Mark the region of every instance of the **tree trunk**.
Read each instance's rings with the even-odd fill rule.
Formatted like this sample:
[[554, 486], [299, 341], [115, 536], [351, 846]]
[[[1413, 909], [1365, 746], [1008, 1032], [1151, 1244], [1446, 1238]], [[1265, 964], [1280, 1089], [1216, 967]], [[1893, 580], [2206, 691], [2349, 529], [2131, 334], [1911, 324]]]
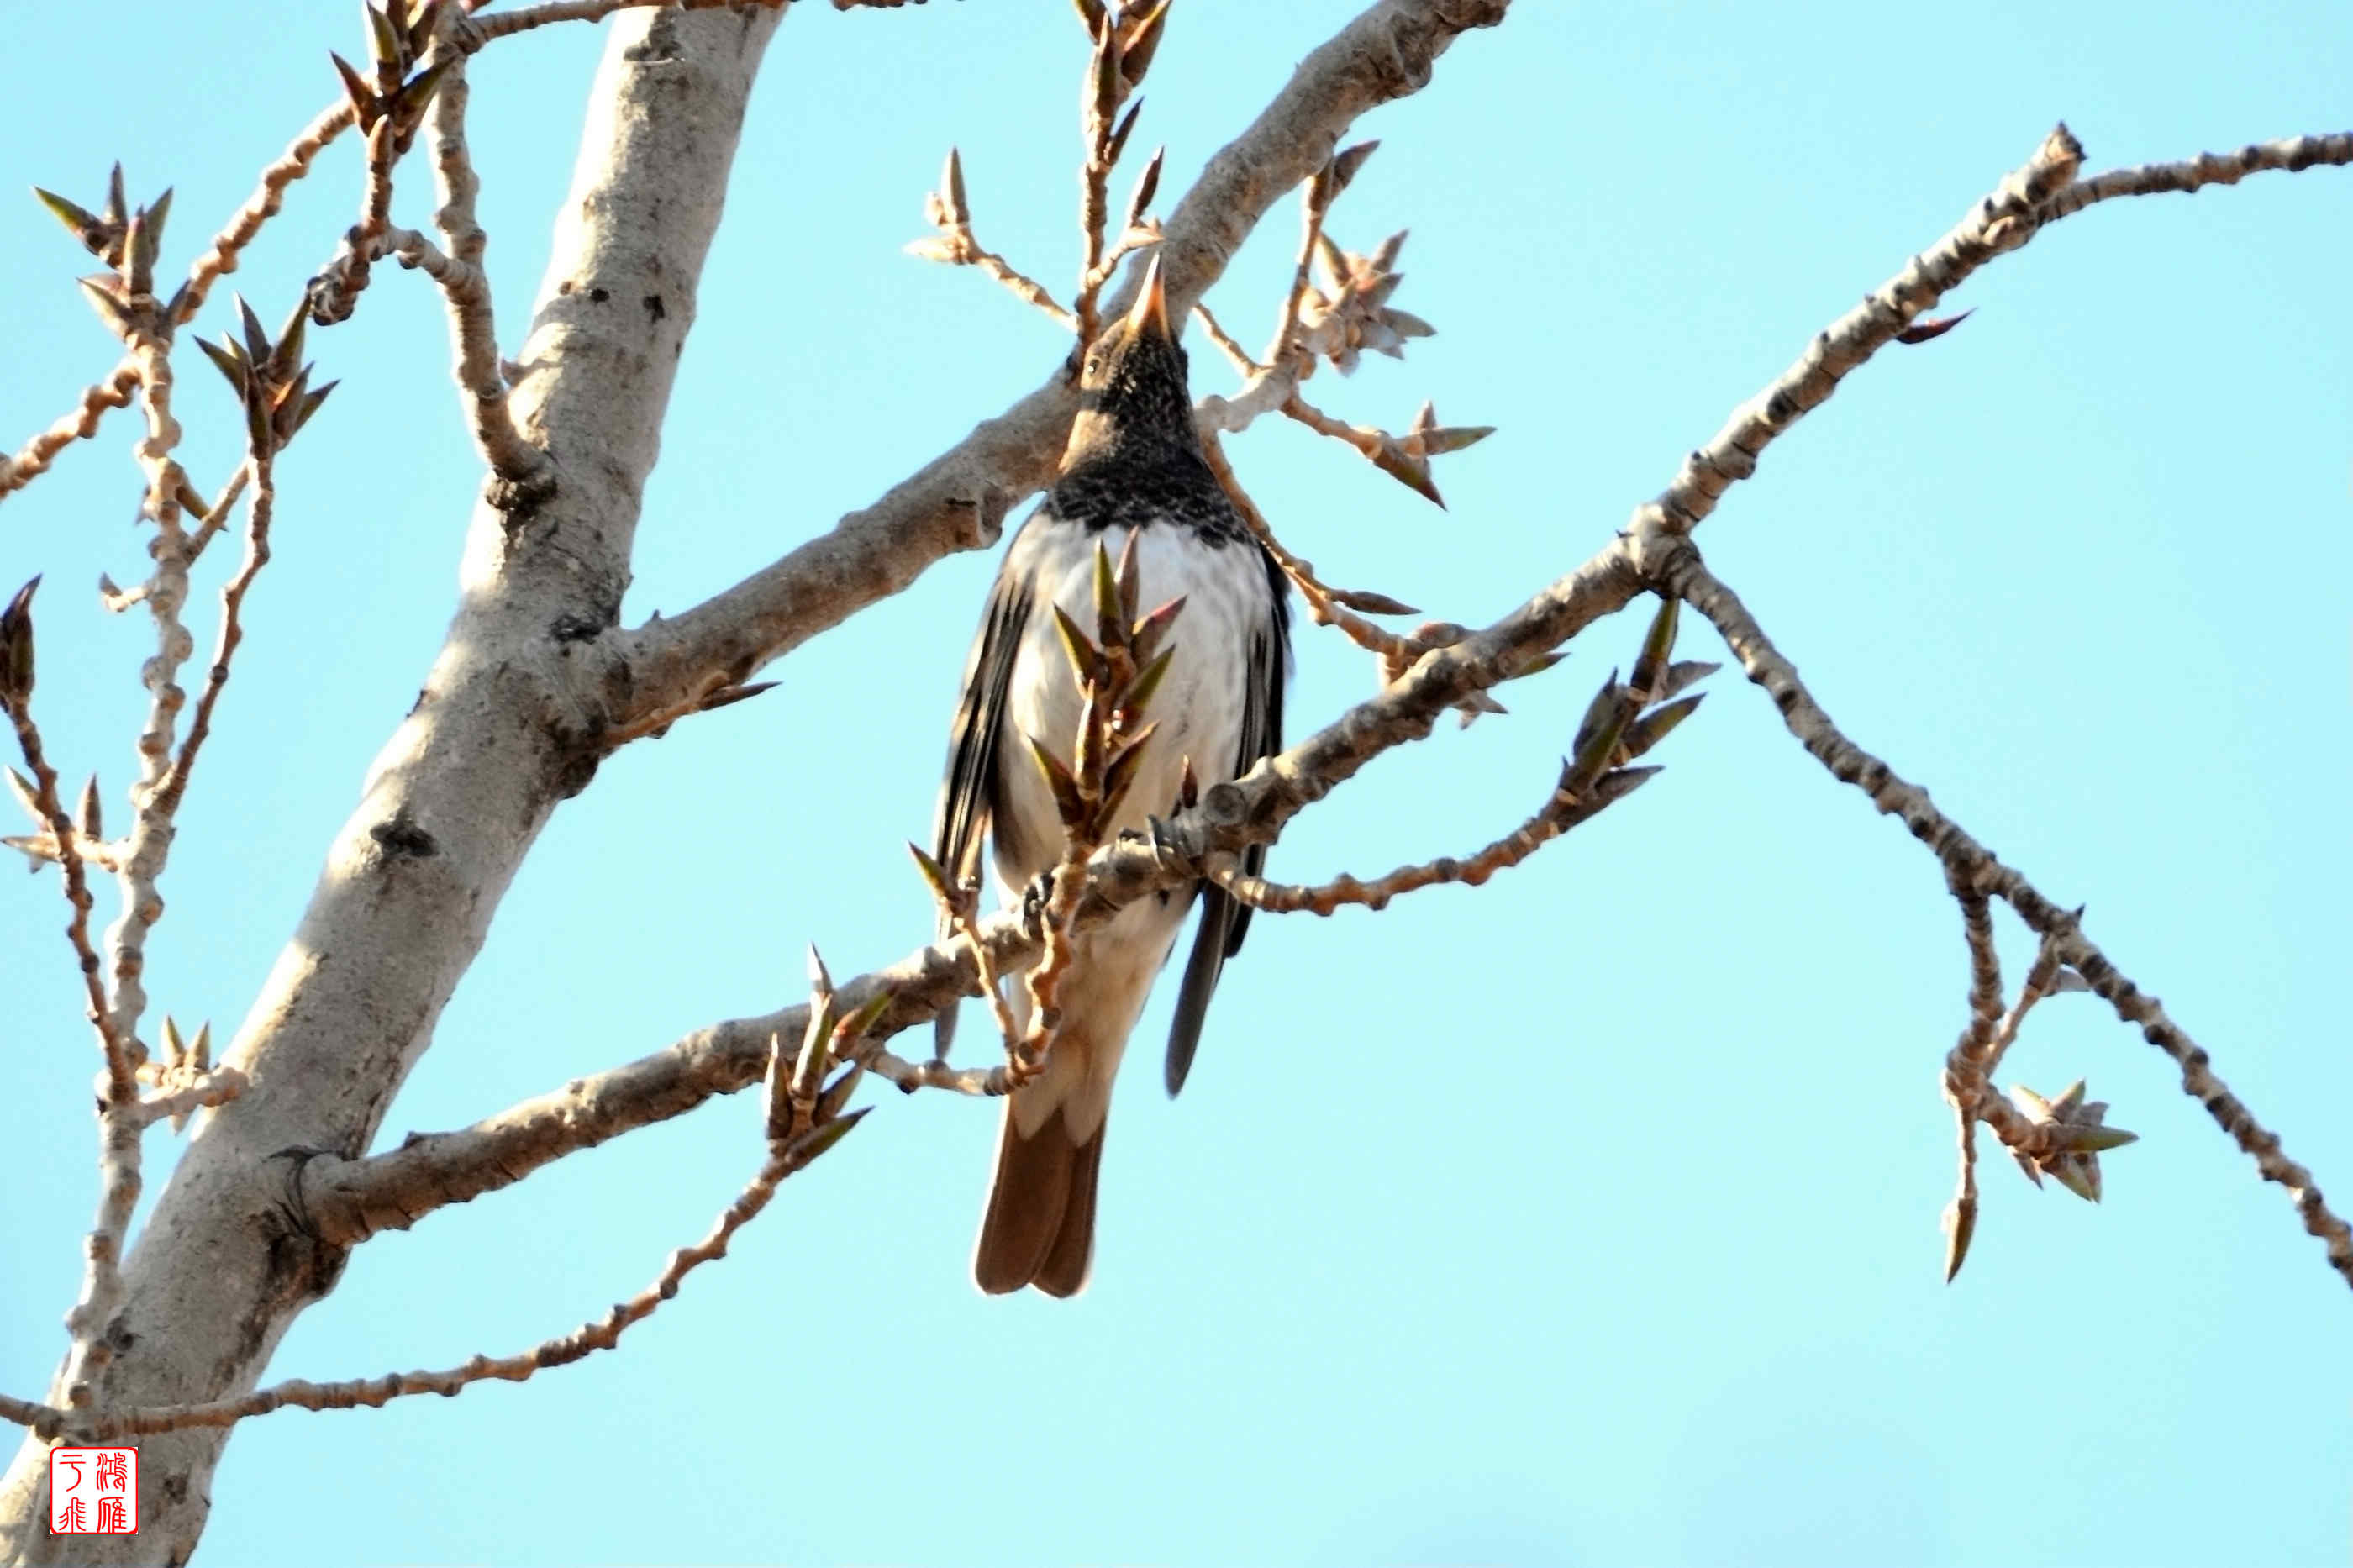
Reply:
[[[308, 1151], [361, 1154], [480, 946], [508, 883], [557, 802], [584, 786], [601, 754], [605, 716], [627, 696], [602, 637], [617, 620], [640, 504], [756, 68], [780, 12], [627, 10], [615, 18], [534, 321], [513, 406], [524, 432], [554, 459], [554, 492], [526, 498], [492, 489], [470, 526], [457, 617], [420, 698], [371, 770], [359, 807], [336, 839], [306, 913], [225, 1059], [251, 1076], [248, 1092], [220, 1112], [205, 1114], [125, 1267], [127, 1302], [107, 1331], [117, 1350], [98, 1387], [100, 1405], [156, 1405], [213, 1399], [252, 1390], [297, 1312], [332, 1289], [347, 1254], [301, 1234], [290, 1202]], [[46, 1444], [28, 1438], [0, 1486], [0, 1562], [26, 1563], [185, 1562], [199, 1540], [227, 1429], [190, 1429], [142, 1442], [137, 1536], [57, 1538], [48, 1531]]]

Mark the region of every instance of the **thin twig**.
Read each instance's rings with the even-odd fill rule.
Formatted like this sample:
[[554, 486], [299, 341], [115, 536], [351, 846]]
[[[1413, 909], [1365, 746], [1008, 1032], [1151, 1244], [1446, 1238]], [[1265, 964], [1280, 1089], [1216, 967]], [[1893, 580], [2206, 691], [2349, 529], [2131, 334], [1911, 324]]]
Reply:
[[2246, 146], [2229, 153], [2202, 153], [2193, 159], [2116, 169], [2074, 182], [2044, 202], [2035, 212], [2036, 222], [2044, 224], [2115, 197], [2168, 193], [2193, 193], [2211, 184], [2234, 184], [2250, 174], [2267, 171], [2298, 172], [2316, 166], [2353, 164], [2353, 131], [2324, 135], [2308, 135]]
[[[2077, 916], [2050, 900], [2020, 872], [2005, 865], [1933, 805], [1927, 794], [1850, 740], [1831, 721], [1732, 590], [1711, 574], [1687, 539], [1666, 544], [1644, 542], [1646, 575], [1700, 611], [1716, 626], [1751, 679], [1767, 691], [1794, 737], [1838, 779], [1864, 792], [1880, 812], [1894, 816], [1965, 884], [2008, 901], [2064, 965], [2076, 971], [2113, 1009], [2176, 1062], [2183, 1089], [2253, 1161], [2262, 1177], [2288, 1190], [2307, 1232], [2323, 1241], [2330, 1265], [2353, 1285], [2353, 1228], [2330, 1209], [2307, 1167], [2285, 1156], [2280, 1141], [2211, 1068], [2211, 1058], [2083, 933]], [[1991, 1094], [1981, 1097], [1978, 1114], [2014, 1152], [2039, 1152], [2046, 1141], [2021, 1113]]]
[[[448, 248], [448, 267], [428, 272], [441, 287], [449, 319], [453, 350], [453, 375], [459, 387], [478, 449], [497, 478], [521, 486], [546, 482], [554, 467], [546, 453], [527, 440], [514, 423], [501, 371], [491, 292], [480, 263], [488, 240], [475, 212], [480, 184], [465, 135], [470, 92], [462, 58], [446, 70], [427, 115], [436, 186], [440, 199], [432, 218]], [[403, 264], [421, 267], [422, 261], [402, 250]]]
[[240, 610], [255, 578], [270, 559], [269, 531], [274, 508], [273, 452], [264, 447], [250, 450], [241, 471], [254, 474], [254, 492], [248, 510], [246, 552], [238, 570], [221, 591], [221, 612], [216, 651], [177, 755], [166, 778], [154, 792], [157, 808], [168, 817], [175, 813], [186, 788], [198, 752], [209, 734], [214, 709], [229, 678], [232, 659], [243, 637]]
[[1942, 1080], [1945, 1096], [1956, 1117], [1957, 1167], [1957, 1189], [1942, 1217], [1947, 1244], [1945, 1277], [1948, 1283], [1963, 1265], [1973, 1236], [1978, 1210], [1974, 1133], [1980, 1105], [1987, 1096], [1986, 1060], [1997, 1028], [2001, 1005], [2001, 981], [1987, 897], [1955, 876], [1952, 888], [1962, 910], [1971, 963], [1969, 1021], [1947, 1058]]
[[281, 208], [286, 187], [307, 174], [319, 152], [354, 123], [354, 112], [349, 101], [340, 101], [316, 115], [275, 162], [264, 169], [258, 186], [192, 268], [186, 292], [177, 316], [182, 324], [194, 319], [218, 277], [236, 270], [242, 251]]
[[1201, 430], [1203, 454], [1240, 518], [1298, 588], [1315, 624], [1335, 626], [1356, 644], [1378, 657], [1398, 660], [1409, 666], [1427, 649], [1412, 641], [1379, 627], [1336, 603], [1335, 591], [1315, 576], [1312, 563], [1286, 550], [1242, 487], [1224, 454], [1216, 430]]
[[88, 1018], [97, 1035], [109, 1081], [130, 1082], [133, 1068], [126, 1044], [114, 1034], [102, 978], [102, 963], [90, 938], [89, 919], [95, 900], [87, 882], [83, 840], [68, 814], [58, 793], [58, 775], [47, 759], [40, 735], [27, 702], [5, 707], [34, 784], [36, 814], [47, 830], [40, 845], [60, 867], [62, 888], [70, 910], [65, 931], [82, 978]]
[[136, 1115], [147, 1126], [160, 1121], [183, 1119], [198, 1109], [217, 1108], [234, 1100], [248, 1087], [248, 1076], [237, 1068], [225, 1066], [215, 1068], [181, 1087], [141, 1098]]
[[68, 1434], [97, 1442], [201, 1427], [218, 1427], [288, 1407], [317, 1411], [382, 1406], [395, 1398], [429, 1394], [453, 1396], [473, 1384], [492, 1380], [523, 1383], [539, 1371], [562, 1366], [617, 1345], [621, 1334], [676, 1295], [686, 1276], [702, 1265], [725, 1256], [733, 1236], [765, 1210], [780, 1184], [820, 1155], [868, 1113], [862, 1109], [811, 1128], [784, 1146], [772, 1146], [763, 1165], [700, 1241], [673, 1251], [655, 1281], [598, 1319], [517, 1354], [500, 1358], [477, 1355], [459, 1366], [438, 1371], [387, 1373], [380, 1377], [322, 1384], [294, 1379], [236, 1398], [197, 1404], [111, 1410], [89, 1415], [0, 1396], [0, 1417], [29, 1427], [45, 1441]]
[[[249, 462], [240, 464], [201, 514], [200, 526], [190, 540], [189, 554], [192, 564], [200, 558], [213, 539], [225, 531], [235, 503], [252, 476]], [[109, 599], [109, 609], [127, 608], [128, 605], [120, 605]]]
[[1546, 845], [1630, 795], [1657, 773], [1654, 768], [1627, 769], [1607, 774], [1582, 794], [1572, 789], [1566, 767], [1561, 781], [1541, 809], [1513, 831], [1466, 858], [1442, 857], [1428, 862], [1403, 866], [1366, 884], [1348, 873], [1319, 886], [1284, 884], [1241, 873], [1229, 865], [1212, 866], [1208, 878], [1250, 908], [1278, 913], [1306, 911], [1327, 917], [1343, 906], [1359, 906], [1378, 911], [1398, 896], [1436, 885], [1481, 886], [1498, 871], [1520, 865]]
[[2042, 205], [2070, 184], [2084, 154], [2063, 123], [2052, 131], [2032, 156], [1940, 240], [1814, 339], [1806, 351], [1774, 382], [1739, 408], [1713, 439], [1688, 456], [1666, 490], [1636, 509], [1631, 529], [1686, 535], [1711, 513], [1730, 486], [1752, 476], [1762, 450], [1833, 394], [1844, 378], [1987, 262], [2031, 238]]
[[76, 440], [93, 437], [106, 411], [128, 405], [138, 383], [137, 364], [127, 357], [108, 378], [85, 389], [72, 412], [59, 418], [32, 437], [13, 456], [0, 456], [0, 499], [24, 487], [48, 469], [58, 454]]
[[1194, 308], [1212, 342], [1245, 378], [1256, 375], [1266, 368], [1251, 357], [1233, 337], [1225, 331], [1206, 303], [1197, 302]]

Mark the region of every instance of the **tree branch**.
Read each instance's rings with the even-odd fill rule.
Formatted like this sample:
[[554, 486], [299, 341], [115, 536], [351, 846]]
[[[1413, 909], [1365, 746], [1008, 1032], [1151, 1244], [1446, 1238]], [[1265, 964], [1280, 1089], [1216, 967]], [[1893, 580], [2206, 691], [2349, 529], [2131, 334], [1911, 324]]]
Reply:
[[[517, 868], [559, 800], [584, 785], [597, 754], [592, 732], [603, 670], [569, 628], [611, 626], [704, 258], [719, 216], [751, 81], [777, 16], [642, 9], [617, 21], [596, 80], [574, 186], [563, 208], [514, 404], [518, 423], [545, 441], [562, 482], [538, 504], [477, 507], [461, 565], [459, 610], [419, 703], [390, 738], [333, 847], [302, 920], [224, 1058], [252, 1084], [231, 1106], [199, 1113], [187, 1147], [124, 1268], [121, 1305], [100, 1326], [100, 1342], [121, 1347], [95, 1380], [93, 1408], [121, 1409], [235, 1398], [252, 1389], [294, 1316], [333, 1286], [343, 1257], [272, 1229], [289, 1148], [364, 1149], [475, 953]], [[185, 1559], [202, 1531], [223, 1434], [191, 1430], [158, 1436], [142, 1445], [140, 1552]], [[21, 1449], [0, 1486], [0, 1560], [26, 1553], [45, 1520], [46, 1454], [37, 1441]], [[667, 305], [659, 320], [636, 302], [659, 291]]]
[[[677, 618], [653, 620], [617, 639], [631, 673], [630, 696], [612, 719], [616, 726], [690, 702], [701, 692], [744, 680], [754, 670], [867, 605], [901, 590], [944, 555], [992, 544], [1009, 509], [1050, 482], [1075, 407], [1075, 395], [1058, 375], [864, 510], [846, 516], [830, 531]], [[1249, 129], [1219, 153], [1165, 224], [1161, 257], [1172, 319], [1180, 319], [1216, 280], [1261, 218], [1282, 195], [1324, 166], [1339, 136], [1361, 114], [1427, 85], [1435, 60], [1463, 31], [1501, 22], [1509, 0], [1380, 0], [1303, 61], [1287, 85]], [[1124, 308], [1125, 290], [1107, 309]]]
[[[1151, 893], [1192, 883], [1214, 860], [1273, 839], [1290, 820], [1386, 750], [1424, 738], [1449, 707], [1501, 681], [1634, 597], [1641, 586], [1624, 542], [1620, 540], [1487, 630], [1427, 655], [1396, 683], [1232, 784], [1214, 785], [1148, 842], [1118, 841], [1088, 860], [1079, 924], [1082, 931]], [[406, 1228], [428, 1212], [504, 1187], [553, 1161], [756, 1082], [771, 1037], [806, 1028], [807, 1007], [798, 1006], [707, 1026], [640, 1060], [594, 1074], [458, 1131], [414, 1136], [399, 1149], [360, 1160], [315, 1159], [304, 1179], [309, 1221], [322, 1239], [347, 1246], [385, 1228]], [[978, 988], [972, 943], [955, 935], [839, 988], [842, 1007], [857, 1008], [887, 988], [893, 1002], [871, 1033], [878, 1040], [923, 1022]], [[1034, 963], [1043, 945], [1016, 910], [978, 921], [977, 937], [999, 973]], [[923, 1068], [876, 1069], [905, 1088], [928, 1080]], [[949, 1071], [941, 1086], [988, 1093], [979, 1079]]]
[[[1934, 805], [1926, 790], [1905, 780], [1841, 731], [1730, 588], [1711, 574], [1688, 540], [1664, 546], [1651, 572], [1662, 589], [1685, 600], [1715, 624], [1751, 679], [1768, 692], [1790, 732], [1834, 777], [1862, 791], [1881, 813], [1895, 816], [1946, 867], [1956, 885], [2007, 900], [2030, 928], [2044, 938], [2058, 962], [2076, 970], [2126, 1022], [2134, 1024], [2179, 1068], [2183, 1091], [2204, 1105], [2217, 1124], [2252, 1158], [2263, 1179], [2287, 1188], [2307, 1231], [2323, 1241], [2330, 1264], [2353, 1285], [2353, 1229], [2328, 1208], [2308, 1169], [2285, 1156], [2279, 1141], [2211, 1069], [2211, 1058], [2084, 934], [2076, 915], [2051, 901], [2020, 872], [2002, 862]], [[2014, 1146], [2029, 1140], [2023, 1131], [2002, 1127], [2008, 1105], [1994, 1112], [1981, 1102], [1978, 1112]]]

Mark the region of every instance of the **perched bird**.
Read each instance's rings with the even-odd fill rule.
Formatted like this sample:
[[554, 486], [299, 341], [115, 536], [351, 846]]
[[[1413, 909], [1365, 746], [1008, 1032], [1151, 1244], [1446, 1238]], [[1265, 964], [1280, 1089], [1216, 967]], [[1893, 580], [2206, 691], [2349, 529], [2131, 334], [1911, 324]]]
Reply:
[[[987, 833], [1003, 900], [1010, 906], [1061, 857], [1065, 837], [1053, 796], [1023, 737], [1070, 758], [1081, 712], [1077, 682], [1057, 633], [1053, 605], [1092, 626], [1097, 544], [1116, 559], [1134, 532], [1145, 607], [1185, 597], [1169, 635], [1176, 652], [1148, 710], [1155, 728], [1113, 828], [1141, 831], [1149, 815], [1171, 813], [1187, 762], [1202, 788], [1232, 779], [1278, 749], [1289, 651], [1286, 577], [1234, 510], [1202, 452], [1187, 390], [1186, 356], [1172, 328], [1156, 258], [1133, 309], [1100, 334], [1077, 366], [1081, 404], [1054, 485], [1012, 541], [997, 577], [964, 677], [936, 822], [935, 856], [955, 879], [971, 881]], [[1168, 1042], [1165, 1080], [1172, 1097], [1184, 1084], [1222, 963], [1240, 948], [1251, 912], [1212, 884], [1140, 901], [1080, 937], [1059, 995], [1064, 1023], [1040, 1075], [1008, 1097], [974, 1266], [976, 1283], [992, 1295], [1031, 1286], [1064, 1298], [1084, 1286], [1092, 1256], [1098, 1173], [1114, 1074], [1133, 1029], [1197, 895], [1202, 911]], [[1028, 1026], [1028, 988], [1015, 982], [1009, 1000], [1017, 1023]], [[1243, 867], [1256, 873], [1264, 849], [1251, 849]]]

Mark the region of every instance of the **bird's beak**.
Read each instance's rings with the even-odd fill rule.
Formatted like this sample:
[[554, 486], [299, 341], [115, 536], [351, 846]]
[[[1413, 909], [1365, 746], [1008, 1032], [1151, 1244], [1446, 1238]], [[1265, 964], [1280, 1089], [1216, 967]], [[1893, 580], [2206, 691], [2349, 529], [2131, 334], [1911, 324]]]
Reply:
[[1140, 292], [1125, 319], [1126, 329], [1132, 334], [1148, 331], [1164, 339], [1173, 341], [1174, 337], [1168, 320], [1161, 258], [1156, 252], [1150, 260]]

